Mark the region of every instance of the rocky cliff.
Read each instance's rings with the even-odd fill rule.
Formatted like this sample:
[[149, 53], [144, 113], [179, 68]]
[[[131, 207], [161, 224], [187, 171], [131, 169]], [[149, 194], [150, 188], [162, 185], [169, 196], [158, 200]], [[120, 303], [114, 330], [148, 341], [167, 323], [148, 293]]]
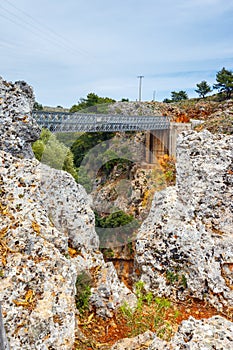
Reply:
[[233, 255], [232, 187], [233, 183], [233, 143], [232, 137], [219, 134], [214, 135], [207, 131], [198, 133], [192, 131], [182, 134], [178, 141], [177, 154], [177, 185], [155, 194], [150, 214], [143, 224], [137, 237], [136, 250], [136, 267], [140, 270], [141, 278], [149, 289], [154, 291], [154, 293], [180, 299], [184, 299], [189, 296], [207, 300], [219, 309], [229, 309], [232, 313], [233, 301], [233, 281], [232, 277]]
[[[89, 276], [92, 283], [90, 303], [90, 310], [105, 319], [113, 317], [117, 307], [126, 301], [132, 308], [136, 302], [136, 296], [120, 282], [112, 263], [105, 263], [102, 255], [99, 251], [99, 239], [94, 228], [94, 218], [90, 199], [83, 188], [67, 173], [40, 164], [33, 156], [30, 143], [38, 138], [40, 131], [31, 116], [31, 109], [34, 101], [32, 89], [25, 82], [9, 83], [0, 78], [0, 269], [0, 300], [6, 334], [11, 348], [15, 350], [45, 350], [72, 350], [76, 333], [79, 329], [76, 321], [79, 314], [75, 304], [77, 289], [76, 282], [84, 270]], [[232, 227], [232, 139], [228, 136], [218, 135], [214, 136], [206, 131], [200, 133], [188, 132], [181, 135], [177, 152], [177, 185], [155, 194], [150, 214], [139, 231], [136, 243], [135, 275], [145, 283], [145, 287], [156, 295], [165, 295], [178, 300], [193, 297], [206, 300], [230, 316], [233, 304], [232, 268], [233, 264]], [[144, 334], [133, 340], [124, 340], [114, 346], [113, 349], [179, 349], [186, 348], [201, 349], [202, 345], [228, 349], [232, 348], [233, 336], [232, 323], [219, 316], [208, 320], [196, 320], [192, 318], [182, 323], [179, 329], [170, 342], [164, 342], [151, 333]]]
[[125, 301], [129, 302], [133, 306], [137, 298], [118, 279], [115, 269], [111, 263], [105, 264], [102, 255], [98, 250], [98, 237], [94, 228], [94, 215], [90, 207], [90, 201], [84, 189], [76, 183], [70, 175], [62, 171], [52, 169], [40, 164], [34, 157], [29, 143], [38, 138], [40, 130], [31, 117], [31, 109], [33, 102], [33, 96], [32, 89], [25, 83], [8, 83], [1, 79], [0, 83], [1, 99], [1, 122], [0, 137], [1, 141], [0, 208], [0, 274], [1, 278], [0, 297], [5, 328], [10, 347], [15, 350], [20, 349], [71, 349], [74, 342], [77, 310], [75, 305], [76, 285], [77, 276], [84, 271], [89, 274], [92, 281], [92, 293], [90, 302], [96, 313], [104, 317], [112, 317], [113, 310]]

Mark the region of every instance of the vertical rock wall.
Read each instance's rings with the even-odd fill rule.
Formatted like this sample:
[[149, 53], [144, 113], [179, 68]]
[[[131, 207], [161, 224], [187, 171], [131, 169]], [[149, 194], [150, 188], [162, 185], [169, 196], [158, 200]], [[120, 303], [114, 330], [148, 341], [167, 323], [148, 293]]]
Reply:
[[146, 286], [157, 294], [171, 296], [182, 299], [190, 295], [201, 299], [205, 298], [219, 309], [227, 308], [232, 310], [233, 304], [233, 281], [232, 277], [233, 255], [233, 226], [232, 205], [233, 193], [232, 189], [233, 181], [232, 161], [233, 157], [233, 141], [231, 136], [213, 135], [207, 131], [199, 133], [192, 131], [182, 134], [178, 141], [177, 154], [177, 185], [155, 194], [150, 214], [142, 226], [137, 237], [136, 250], [136, 265]]
[[[77, 311], [75, 303], [76, 290], [75, 285], [78, 274], [84, 270], [89, 273], [93, 281], [92, 294], [90, 303], [102, 317], [111, 317], [113, 310], [127, 299], [134, 305], [136, 298], [119, 280], [112, 264], [105, 264], [102, 255], [98, 250], [98, 237], [94, 228], [94, 215], [90, 207], [90, 202], [84, 189], [76, 183], [71, 176], [63, 171], [55, 170], [41, 164], [32, 156], [31, 143], [39, 137], [40, 130], [31, 116], [31, 110], [34, 100], [32, 89], [26, 83], [20, 82], [13, 84], [0, 79], [0, 241], [0, 299], [6, 334], [11, 348], [15, 350], [67, 350], [73, 347], [75, 332], [75, 320]], [[74, 257], [70, 254], [69, 245], [78, 253]]]
[[20, 81], [14, 84], [4, 81], [0, 76], [0, 149], [22, 158], [33, 158], [33, 153], [31, 147], [31, 143], [39, 138], [40, 129], [36, 123], [31, 117], [31, 112], [34, 102], [34, 97], [32, 88], [24, 82]]

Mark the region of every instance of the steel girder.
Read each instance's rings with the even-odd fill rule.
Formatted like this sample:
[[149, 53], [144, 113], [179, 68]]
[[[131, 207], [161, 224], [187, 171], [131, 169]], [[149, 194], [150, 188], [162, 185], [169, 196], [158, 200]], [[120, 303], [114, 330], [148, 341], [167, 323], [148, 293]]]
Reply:
[[41, 127], [44, 127], [55, 133], [58, 132], [96, 132], [100, 131], [104, 132], [125, 131], [158, 130], [166, 130], [170, 128], [170, 121], [168, 117], [162, 116], [134, 116], [97, 114], [71, 113], [53, 112], [33, 111], [33, 116]]

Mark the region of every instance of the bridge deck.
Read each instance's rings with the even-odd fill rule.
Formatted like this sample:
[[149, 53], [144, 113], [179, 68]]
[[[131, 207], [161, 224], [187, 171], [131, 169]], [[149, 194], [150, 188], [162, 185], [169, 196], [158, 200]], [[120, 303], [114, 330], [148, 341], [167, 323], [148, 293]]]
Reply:
[[55, 133], [56, 132], [95, 132], [102, 131], [106, 132], [123, 131], [162, 130], [166, 130], [170, 128], [170, 121], [168, 117], [162, 116], [127, 116], [121, 115], [99, 114], [73, 113], [51, 112], [33, 111], [33, 116], [41, 127], [44, 127]]

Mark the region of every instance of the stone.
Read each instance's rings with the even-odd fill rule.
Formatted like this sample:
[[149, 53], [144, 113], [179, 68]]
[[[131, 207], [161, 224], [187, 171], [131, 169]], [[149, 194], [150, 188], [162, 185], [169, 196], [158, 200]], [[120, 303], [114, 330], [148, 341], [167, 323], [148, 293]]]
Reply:
[[219, 316], [215, 316], [209, 319], [197, 320], [192, 317], [185, 321], [183, 321], [178, 330], [175, 334], [171, 341], [164, 344], [160, 344], [158, 348], [158, 343], [156, 338], [149, 347], [148, 350], [165, 350], [174, 349], [172, 350], [187, 349], [197, 350], [201, 349], [205, 350], [214, 349], [218, 350], [227, 349], [233, 349], [233, 323]]
[[232, 236], [233, 232], [232, 205], [232, 177], [233, 142], [232, 137], [220, 134], [214, 135], [205, 130], [199, 133], [192, 131], [183, 133], [178, 140], [177, 155], [177, 181], [176, 186], [168, 187], [164, 190], [155, 194], [150, 214], [141, 227], [137, 236], [135, 266], [141, 273], [141, 280], [145, 282], [146, 290], [151, 290], [156, 294], [183, 300], [189, 296], [207, 300], [219, 310], [233, 307], [232, 267], [233, 259], [233, 247]]
[[44, 208], [46, 208], [47, 214], [51, 219], [56, 228], [65, 236], [69, 239], [70, 245], [78, 251], [83, 248], [95, 250], [99, 249], [99, 238], [95, 231], [95, 219], [93, 211], [91, 208], [91, 200], [82, 186], [76, 183], [70, 175], [60, 170], [52, 169], [49, 167], [42, 164], [40, 166], [41, 180], [40, 184], [41, 192], [41, 196]]
[[20, 349], [71, 349], [74, 341], [75, 319], [75, 305], [74, 301], [75, 293], [76, 269], [71, 260], [66, 258], [65, 254], [67, 242], [56, 228], [51, 223], [43, 206], [39, 191], [40, 177], [37, 160], [22, 160], [14, 157], [8, 153], [0, 151], [1, 166], [0, 223], [0, 257], [0, 269], [1, 273], [0, 298], [2, 306], [5, 328], [10, 347], [15, 350]]
[[[113, 265], [104, 261], [102, 254], [98, 251], [99, 245], [99, 240], [95, 230], [94, 214], [91, 208], [91, 201], [85, 190], [75, 182], [71, 175], [63, 171], [52, 169], [45, 165], [40, 164], [34, 157], [31, 149], [31, 143], [39, 137], [40, 129], [32, 118], [31, 111], [34, 101], [32, 89], [25, 82], [8, 83], [0, 78], [0, 121], [1, 125], [0, 134], [0, 244], [0, 274], [1, 278], [0, 293], [0, 302], [2, 306], [3, 320], [10, 347], [15, 350], [19, 349], [30, 350], [35, 348], [39, 350], [48, 349], [56, 349], [67, 350], [73, 348], [75, 334], [77, 309], [75, 303], [77, 277], [81, 272], [86, 271], [90, 274], [93, 281], [92, 294], [89, 307], [95, 308], [97, 313], [104, 317], [112, 317], [114, 309], [119, 306], [125, 301], [131, 302], [132, 306], [136, 304], [136, 296], [119, 280]], [[69, 252], [75, 252], [75, 257]]]
[[34, 96], [32, 88], [24, 82], [20, 81], [14, 84], [4, 81], [0, 76], [0, 149], [19, 157], [33, 158], [33, 153], [31, 147], [31, 143], [39, 138], [40, 128], [31, 116], [31, 112], [34, 104]]
[[[132, 338], [127, 338], [120, 340], [114, 344], [111, 348], [111, 350], [126, 350], [124, 349], [131, 350], [144, 350], [148, 349], [148, 346], [152, 343], [155, 336], [152, 331], [148, 331], [144, 333]], [[158, 338], [158, 343], [163, 346], [164, 342]]]

